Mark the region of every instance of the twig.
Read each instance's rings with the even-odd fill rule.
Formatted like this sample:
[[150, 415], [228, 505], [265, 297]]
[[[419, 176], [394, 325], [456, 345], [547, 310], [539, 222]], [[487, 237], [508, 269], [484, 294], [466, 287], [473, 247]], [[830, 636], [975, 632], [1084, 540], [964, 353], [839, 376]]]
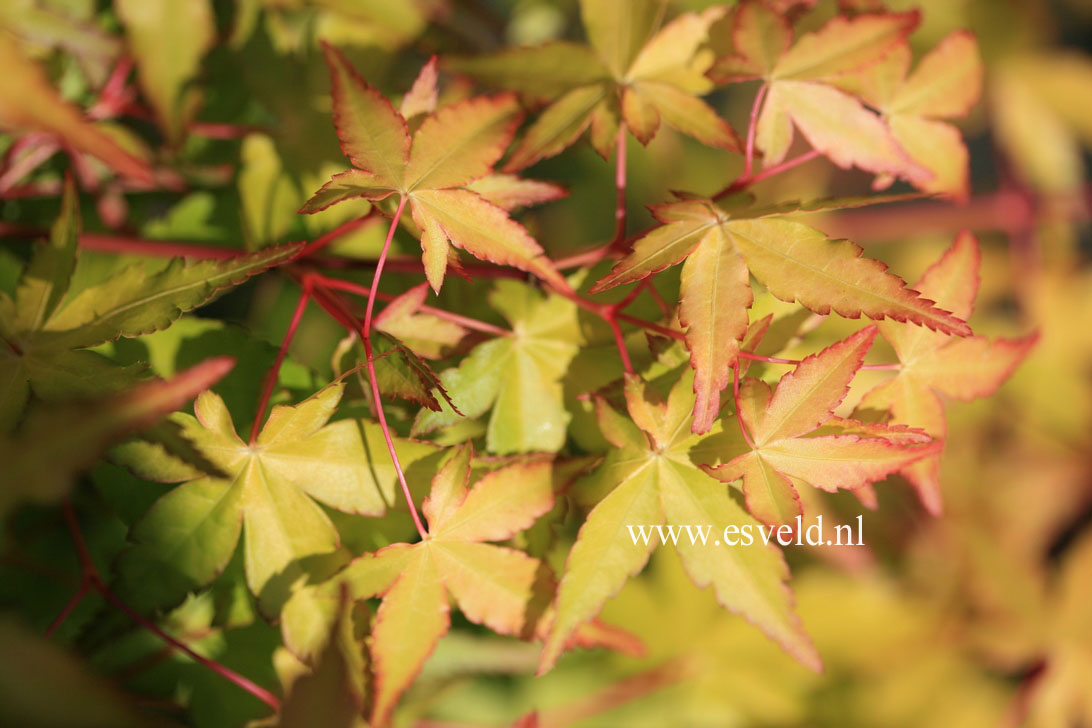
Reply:
[[390, 247], [408, 198], [402, 195], [395, 213], [392, 219], [384, 245], [376, 266], [376, 271], [369, 291], [361, 336], [365, 351], [368, 371], [378, 419], [405, 498], [416, 528], [422, 540], [426, 540], [428, 535], [415, 504], [398, 457], [382, 405], [375, 368], [375, 362], [371, 337], [372, 322], [377, 290]]
[[[123, 612], [141, 626], [156, 635], [169, 645], [251, 694], [275, 710], [280, 710], [280, 700], [270, 692], [252, 681], [218, 662], [202, 656], [180, 641], [167, 633], [134, 610], [120, 599], [105, 585], [91, 557], [71, 503], [65, 503], [63, 508], [65, 520], [73, 540], [81, 567], [82, 575], [80, 591], [86, 592], [88, 587], [95, 589], [105, 600]], [[50, 633], [56, 629], [75, 605], [72, 599], [50, 628]]]

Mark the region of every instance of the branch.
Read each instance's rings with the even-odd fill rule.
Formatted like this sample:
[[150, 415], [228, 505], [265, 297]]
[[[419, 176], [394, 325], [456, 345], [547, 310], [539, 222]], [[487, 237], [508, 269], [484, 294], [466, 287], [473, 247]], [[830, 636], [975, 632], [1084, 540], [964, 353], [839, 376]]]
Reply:
[[[85, 592], [88, 587], [94, 588], [107, 601], [120, 610], [144, 628], [156, 635], [169, 645], [246, 691], [275, 710], [280, 710], [280, 700], [270, 692], [247, 678], [214, 660], [204, 657], [148, 620], [130, 607], [108, 589], [103, 581], [91, 557], [71, 503], [64, 504], [64, 516], [76, 549], [82, 572], [80, 591]], [[75, 597], [49, 628], [50, 633], [56, 629], [75, 605]]]

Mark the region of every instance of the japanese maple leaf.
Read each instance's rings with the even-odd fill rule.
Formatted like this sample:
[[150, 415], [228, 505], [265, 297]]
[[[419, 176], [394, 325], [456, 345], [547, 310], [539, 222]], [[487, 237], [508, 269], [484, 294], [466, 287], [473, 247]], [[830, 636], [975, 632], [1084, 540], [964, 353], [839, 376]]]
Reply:
[[[983, 336], [960, 338], [892, 322], [881, 322], [878, 329], [895, 350], [900, 362], [900, 369], [894, 378], [868, 392], [858, 408], [888, 410], [891, 414], [891, 422], [918, 428], [943, 441], [947, 431], [943, 405], [938, 393], [964, 402], [993, 394], [1030, 352], [1038, 338], [1036, 334], [1017, 339], [989, 339]], [[980, 254], [977, 239], [968, 231], [958, 236], [950, 249], [923, 276], [916, 286], [918, 290], [965, 318], [970, 318], [978, 290]], [[939, 513], [942, 508], [938, 476], [940, 453], [909, 465], [901, 471], [915, 487], [924, 506], [932, 513]]]
[[[379, 516], [394, 502], [396, 475], [379, 425], [350, 419], [327, 423], [341, 398], [344, 385], [329, 386], [297, 406], [275, 406], [257, 439], [251, 445], [239, 438], [222, 399], [210, 391], [199, 396], [194, 406], [196, 417], [179, 413], [173, 417], [184, 433], [226, 477], [209, 476], [186, 467], [167, 467], [157, 451], [130, 447], [124, 464], [144, 478], [169, 482], [186, 481], [157, 500], [130, 532], [136, 545], [124, 553], [120, 561], [121, 587], [144, 608], [167, 606], [190, 590], [209, 584], [228, 564], [243, 530], [246, 582], [265, 613], [276, 614], [298, 580], [308, 574], [305, 560], [332, 556], [340, 546], [338, 531], [316, 501], [343, 512]], [[396, 447], [403, 468], [436, 451], [432, 445], [398, 439]]]
[[748, 510], [757, 518], [770, 525], [790, 524], [803, 511], [792, 478], [824, 490], [855, 489], [882, 479], [927, 456], [939, 452], [941, 445], [922, 433], [834, 418], [833, 411], [842, 401], [877, 332], [872, 325], [802, 361], [795, 369], [782, 377], [774, 391], [761, 380], [746, 378], [740, 389], [738, 418], [746, 440], [745, 452], [720, 465], [704, 467], [709, 474], [727, 484], [741, 479]]
[[761, 3], [754, 0], [740, 4], [734, 15], [731, 30], [734, 53], [720, 58], [710, 71], [711, 78], [723, 82], [763, 79], [765, 94], [757, 120], [756, 146], [763, 154], [766, 167], [782, 162], [791, 145], [794, 125], [813, 147], [841, 168], [855, 167], [923, 185], [930, 181], [931, 173], [907, 155], [878, 115], [835, 84], [841, 78], [883, 58], [919, 24], [918, 12], [857, 15], [853, 18], [835, 17], [816, 32], [808, 33], [793, 42], [792, 28], [785, 19]]
[[[700, 469], [698, 464], [717, 459], [727, 438], [718, 429], [704, 438], [691, 434], [690, 422], [694, 401], [691, 371], [686, 368], [664, 402], [639, 376], [627, 375], [624, 391], [629, 418], [620, 415], [601, 399], [596, 400], [599, 425], [604, 436], [615, 448], [592, 474], [573, 487], [578, 500], [594, 503], [569, 554], [556, 599], [556, 614], [540, 660], [540, 674], [553, 666], [573, 632], [600, 612], [605, 602], [645, 565], [657, 540], [634, 541], [627, 527], [639, 526], [712, 524], [715, 533], [730, 525], [758, 524], [730, 496], [728, 490]], [[689, 575], [699, 587], [712, 586], [717, 602], [759, 627], [805, 665], [818, 669], [819, 659], [792, 610], [791, 596], [784, 583], [789, 573], [779, 551], [758, 541], [751, 546], [729, 547], [680, 539], [675, 545]]]
[[[779, 299], [798, 303], [819, 314], [834, 312], [847, 317], [891, 318], [962, 336], [971, 333], [966, 323], [906, 287], [905, 281], [887, 272], [885, 264], [861, 256], [862, 248], [849, 241], [828, 239], [826, 235], [802, 223], [777, 216], [791, 208], [783, 206], [749, 210], [701, 200], [691, 200], [654, 207], [653, 214], [664, 224], [635, 241], [632, 251], [590, 290], [594, 292], [641, 279], [686, 259], [681, 276], [680, 322], [687, 327], [685, 338], [696, 374], [694, 432], [708, 432], [719, 409], [719, 394], [726, 386], [748, 324], [747, 310], [753, 302], [750, 274]], [[857, 203], [835, 202], [796, 206], [804, 210], [828, 209]]]
[[551, 102], [529, 129], [504, 168], [516, 171], [568, 148], [590, 126], [592, 144], [605, 159], [610, 157], [621, 121], [645, 145], [655, 136], [661, 121], [708, 145], [739, 152], [740, 146], [733, 129], [698, 97], [710, 92], [714, 86], [704, 75], [713, 62], [713, 54], [705, 45], [710, 26], [724, 14], [723, 8], [713, 8], [700, 14], [689, 12], [681, 15], [656, 32], [666, 7], [662, 0], [580, 0], [581, 13], [590, 46], [566, 42], [552, 42], [540, 46], [506, 50], [491, 56], [453, 61], [451, 65], [494, 85], [515, 90], [532, 100], [547, 99]]
[[[947, 195], [964, 201], [969, 193], [967, 149], [957, 128], [942, 119], [964, 118], [978, 102], [981, 95], [983, 68], [976, 40], [970, 32], [954, 32], [922, 58], [913, 72], [909, 72], [912, 53], [909, 44], [903, 39], [880, 62], [869, 65], [837, 82], [840, 87], [855, 93], [880, 112], [894, 139], [913, 160], [931, 173], [930, 179], [914, 183], [923, 191]], [[878, 178], [878, 186], [890, 183], [892, 176]]]
[[89, 348], [123, 337], [135, 337], [166, 328], [182, 314], [208, 302], [226, 290], [271, 267], [292, 259], [302, 244], [289, 244], [234, 258], [190, 263], [176, 258], [159, 272], [149, 275], [141, 264], [126, 267], [99, 284], [89, 287], [74, 296], [67, 295], [77, 258], [80, 223], [76, 191], [70, 180], [66, 183], [61, 213], [52, 228], [49, 240], [38, 245], [19, 279], [13, 299], [0, 290], [0, 433], [11, 430], [20, 418], [31, 393], [44, 400], [93, 396], [133, 384], [141, 367], [120, 367]]
[[425, 539], [415, 544], [397, 543], [356, 559], [333, 580], [296, 594], [286, 607], [282, 619], [286, 645], [302, 656], [314, 650], [337, 602], [336, 596], [345, 585], [354, 600], [381, 596], [371, 646], [375, 683], [372, 723], [384, 725], [399, 696], [408, 687], [439, 640], [449, 629], [449, 603], [452, 598], [466, 618], [501, 634], [519, 636], [523, 631], [540, 561], [517, 550], [486, 542], [506, 540], [526, 529], [553, 506], [552, 462], [543, 460], [515, 463], [485, 474], [470, 489], [472, 447], [468, 444], [455, 448], [433, 479], [431, 493], [422, 505], [429, 529]]
[[507, 318], [513, 334], [495, 338], [478, 345], [460, 364], [441, 373], [440, 380], [452, 402], [439, 402], [441, 412], [420, 410], [411, 434], [425, 433], [459, 422], [464, 417], [478, 417], [492, 409], [486, 431], [487, 450], [500, 454], [534, 451], [558, 451], [564, 446], [571, 414], [566, 410], [561, 380], [584, 340], [579, 325], [576, 306], [569, 300], [556, 295], [543, 296], [532, 287], [519, 281], [499, 280], [488, 298], [490, 305]]
[[[483, 260], [523, 269], [564, 288], [564, 282], [527, 230], [509, 217], [505, 210], [468, 187], [475, 181], [488, 176], [510, 142], [518, 124], [517, 105], [513, 96], [468, 98], [427, 114], [412, 136], [406, 118], [360, 76], [336, 49], [323, 45], [330, 70], [335, 123], [342, 150], [356, 168], [334, 175], [300, 210], [305, 213], [318, 212], [346, 199], [363, 198], [378, 202], [394, 194], [408, 201], [414, 222], [420, 230], [426, 276], [434, 291], [439, 291], [449, 262], [449, 243]], [[411, 90], [409, 110], [429, 107], [426, 91]]]

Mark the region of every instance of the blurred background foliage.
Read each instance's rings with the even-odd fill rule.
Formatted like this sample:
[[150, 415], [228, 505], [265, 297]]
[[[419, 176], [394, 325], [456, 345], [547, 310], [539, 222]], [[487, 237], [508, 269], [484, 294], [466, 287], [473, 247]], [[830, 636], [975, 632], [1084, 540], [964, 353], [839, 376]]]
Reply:
[[[534, 708], [545, 726], [798, 726], [863, 727], [1092, 726], [1092, 239], [1088, 169], [1092, 139], [1092, 5], [1085, 0], [890, 0], [891, 9], [922, 8], [924, 21], [911, 40], [919, 52], [959, 27], [976, 32], [987, 68], [986, 99], [961, 126], [971, 151], [972, 199], [963, 207], [930, 201], [814, 217], [813, 225], [857, 241], [906, 279], [914, 281], [964, 227], [977, 231], [983, 243], [982, 288], [972, 327], [991, 336], [1039, 330], [1038, 348], [996, 397], [948, 407], [951, 431], [943, 464], [944, 516], [927, 517], [904, 481], [894, 478], [878, 488], [879, 508], [864, 515], [865, 548], [788, 550], [800, 613], [827, 666], [820, 676], [803, 669], [757, 632], [690, 585], [671, 549], [659, 549], [650, 568], [609, 603], [603, 618], [644, 638], [644, 656], [578, 651], [545, 677], [532, 679], [538, 648], [486, 635], [463, 621], [442, 642], [397, 714], [402, 725], [505, 725]], [[97, 283], [136, 257], [123, 241], [139, 237], [251, 250], [284, 240], [313, 239], [362, 212], [349, 203], [312, 217], [294, 211], [327, 176], [348, 166], [337, 146], [319, 39], [341, 46], [369, 81], [396, 98], [432, 54], [464, 54], [581, 35], [575, 0], [5, 0], [0, 7], [3, 58], [35, 59], [60, 97], [88, 111], [92, 125], [153, 170], [153, 181], [131, 181], [85, 153], [63, 154], [47, 127], [11, 123], [18, 90], [10, 64], [0, 70], [0, 124], [18, 129], [2, 134], [0, 288], [11, 293], [30, 246], [56, 215], [63, 170], [75, 164], [91, 243], [83, 248], [72, 291]], [[0, 562], [0, 644], [0, 705], [12, 715], [44, 715], [42, 725], [139, 725], [150, 715], [200, 727], [232, 726], [263, 716], [264, 705], [140, 630], [104, 639], [84, 630], [105, 605], [89, 596], [48, 644], [39, 637], [78, 586], [79, 567], [57, 509], [23, 508], [9, 524]], [[120, 362], [146, 361], [163, 377], [211, 355], [231, 354], [240, 364], [218, 387], [241, 429], [250, 423], [261, 380], [288, 325], [298, 290], [287, 278], [263, 276], [163, 332], [112, 346]], [[274, 628], [255, 615], [234, 562], [210, 592], [192, 598], [165, 619], [166, 630], [269, 688], [294, 671]], [[530, 171], [569, 189], [568, 198], [521, 214], [521, 220], [555, 259], [608, 238], [612, 233], [613, 169], [583, 143]], [[712, 194], [741, 173], [741, 157], [705, 147], [664, 129], [646, 149], [630, 139], [629, 231], [651, 224], [645, 205], [663, 201], [674, 188]], [[102, 463], [75, 492], [93, 555], [104, 571], [124, 544], [127, 527], [166, 489]], [[329, 379], [341, 329], [315, 309], [306, 315], [280, 383], [298, 399]], [[819, 160], [754, 187], [761, 200], [864, 193], [869, 180]], [[346, 517], [338, 521], [355, 552], [377, 547], [409, 527], [404, 513], [379, 533]], [[754, 88], [737, 84], [708, 99], [738, 129], [745, 128]], [[782, 356], [802, 356], [849, 334], [857, 324], [834, 317], [814, 324], [808, 339]], [[470, 284], [451, 279], [439, 299], [486, 320], [501, 321]], [[383, 226], [366, 225], [337, 240], [335, 249], [346, 257], [375, 257]], [[117, 67], [132, 61], [141, 96], [109, 100], [102, 92]], [[848, 494], [823, 501], [830, 518], [853, 518], [862, 507]], [[799, 28], [816, 28], [838, 8], [824, 0], [802, 18]], [[469, 81], [445, 75], [441, 91], [453, 99], [470, 91]], [[600, 331], [573, 364], [611, 348]], [[418, 276], [389, 275], [383, 288], [404, 291]], [[862, 371], [845, 408], [877, 381]], [[703, 0], [675, 0], [671, 12], [712, 6]], [[677, 267], [656, 279], [668, 294], [677, 283]], [[791, 310], [767, 298], [756, 303], [756, 313]], [[417, 242], [400, 234], [397, 253], [412, 253]], [[344, 275], [366, 284], [369, 272], [349, 270]]]

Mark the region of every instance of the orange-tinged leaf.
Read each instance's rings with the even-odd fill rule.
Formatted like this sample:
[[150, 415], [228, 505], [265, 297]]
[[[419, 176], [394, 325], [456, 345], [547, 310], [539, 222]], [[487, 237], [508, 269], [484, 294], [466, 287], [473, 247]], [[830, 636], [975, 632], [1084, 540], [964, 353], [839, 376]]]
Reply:
[[704, 144], [732, 151], [741, 151], [742, 147], [735, 132], [727, 122], [718, 116], [710, 106], [700, 99], [666, 83], [641, 82], [637, 87], [642, 95], [646, 96], [655, 107], [663, 121], [680, 132], [696, 139]]
[[813, 147], [841, 168], [847, 169], [853, 166], [875, 173], [899, 176], [915, 183], [927, 181], [931, 174], [908, 157], [895, 141], [879, 116], [846, 93], [828, 85], [806, 81], [779, 81], [771, 87], [760, 117], [760, 128], [756, 140], [765, 154], [764, 163], [769, 166], [780, 162], [788, 148], [783, 130], [785, 122], [777, 117], [781, 114], [787, 115]]
[[298, 211], [304, 214], [312, 214], [323, 211], [335, 204], [351, 199], [361, 198], [376, 201], [384, 199], [395, 191], [384, 183], [374, 174], [358, 169], [353, 169], [333, 175]]
[[524, 627], [536, 572], [539, 568], [539, 561], [519, 551], [486, 544], [444, 539], [433, 542], [432, 551], [445, 586], [466, 618], [472, 622], [485, 626], [498, 634], [519, 635]]
[[448, 601], [435, 558], [429, 548], [415, 548], [395, 582], [385, 594], [377, 613], [371, 648], [375, 675], [375, 696], [371, 721], [376, 725], [385, 725], [398, 698], [420, 670], [425, 659], [432, 653], [440, 637], [447, 632], [450, 623]]
[[716, 217], [710, 217], [678, 221], [656, 228], [635, 243], [632, 253], [614, 265], [609, 274], [595, 284], [591, 290], [592, 294], [619, 285], [639, 280], [678, 263], [694, 251], [702, 240], [717, 223]]
[[435, 110], [438, 99], [437, 80], [438, 76], [437, 65], [437, 56], [433, 55], [422, 68], [410, 89], [401, 101], [399, 112], [406, 121], [420, 114], [430, 114]]
[[870, 326], [857, 332], [848, 338], [804, 359], [793, 370], [782, 377], [772, 397], [767, 404], [760, 423], [748, 423], [756, 444], [762, 446], [772, 441], [795, 437], [813, 431], [829, 418], [848, 392], [849, 384], [861, 365], [877, 333], [876, 326]]
[[0, 77], [0, 126], [21, 131], [44, 131], [57, 136], [74, 150], [97, 157], [120, 174], [148, 182], [152, 182], [152, 172], [148, 165], [119, 146], [112, 138], [84, 119], [77, 108], [63, 100], [47, 79], [38, 65], [26, 57], [10, 34], [3, 32], [0, 36], [0, 68], [4, 69]]
[[567, 193], [563, 187], [552, 183], [524, 178], [509, 174], [497, 173], [476, 179], [465, 187], [478, 194], [487, 201], [505, 210], [512, 210], [518, 207], [530, 206], [563, 198]]
[[540, 561], [513, 549], [482, 543], [487, 540], [502, 540], [529, 528], [537, 517], [553, 507], [553, 478], [551, 461], [517, 462], [486, 473], [467, 493], [466, 486], [472, 450], [468, 444], [453, 451], [432, 481], [432, 491], [422, 506], [429, 521], [428, 535], [415, 545], [396, 544], [356, 559], [342, 572], [328, 581], [299, 589], [286, 607], [282, 623], [286, 644], [298, 654], [312, 655], [333, 617], [334, 600], [345, 586], [353, 600], [382, 596], [371, 645], [376, 685], [372, 719], [375, 725], [385, 725], [397, 700], [420, 671], [423, 663], [449, 628], [449, 597], [454, 599], [466, 618], [502, 634], [520, 635], [528, 628], [528, 610]]
[[924, 433], [873, 423], [867, 424], [833, 417], [832, 411], [841, 403], [877, 332], [870, 326], [802, 361], [793, 371], [783, 376], [772, 396], [766, 384], [747, 378], [741, 388], [738, 416], [751, 437], [750, 450], [719, 466], [702, 465], [704, 472], [726, 483], [741, 479], [748, 509], [755, 517], [771, 525], [787, 524], [801, 512], [800, 500], [791, 478], [825, 490], [856, 489], [877, 481], [939, 451], [941, 442], [932, 442]]
[[553, 506], [552, 463], [545, 461], [513, 464], [486, 474], [475, 484], [457, 508], [446, 519], [436, 523], [430, 522], [435, 538], [465, 541], [501, 541], [528, 527]]
[[1018, 339], [999, 338], [992, 340], [979, 336], [953, 340], [936, 352], [933, 357], [916, 362], [913, 368], [915, 375], [925, 380], [936, 390], [954, 399], [968, 401], [993, 394], [1030, 352], [1038, 338], [1035, 334]]
[[472, 446], [469, 442], [453, 448], [449, 453], [443, 464], [432, 480], [430, 495], [423, 501], [422, 510], [430, 525], [435, 528], [446, 522], [459, 507], [466, 497], [471, 471]]
[[969, 193], [969, 154], [958, 129], [948, 123], [909, 115], [894, 115], [887, 119], [893, 140], [919, 165], [930, 173], [929, 177], [914, 181], [914, 185], [922, 191], [947, 195], [964, 201]]
[[[973, 312], [980, 281], [978, 273], [980, 254], [977, 240], [970, 232], [961, 232], [943, 256], [926, 271], [915, 286], [919, 293], [950, 309], [954, 314], [965, 320], [969, 319]], [[890, 322], [880, 322], [879, 331], [891, 344], [902, 362], [912, 361], [924, 352], [933, 350], [950, 339], [943, 334], [918, 327], [900, 326]]]
[[634, 87], [627, 87], [623, 90], [622, 99], [622, 113], [628, 128], [641, 143], [647, 145], [655, 135], [660, 123], [660, 115], [655, 104], [646, 101]]
[[738, 472], [738, 477], [742, 479], [742, 488], [747, 509], [755, 518], [767, 524], [791, 524], [797, 516], [803, 514], [800, 497], [791, 482], [759, 454], [753, 452], [733, 460], [732, 465]]
[[421, 232], [420, 240], [423, 252], [423, 261], [427, 281], [435, 293], [439, 292], [443, 282], [449, 258], [449, 246], [450, 240], [448, 235], [428, 206], [411, 197], [410, 207], [412, 218]]
[[887, 113], [898, 114], [906, 113], [933, 118], [963, 117], [977, 104], [980, 98], [984, 71], [976, 40], [973, 34], [967, 31], [957, 31], [948, 36], [922, 59], [900, 87], [896, 96], [886, 109]]
[[888, 317], [898, 321], [909, 321], [936, 330], [963, 336], [971, 333], [967, 324], [906, 287], [902, 280], [886, 271], [886, 266], [878, 261], [861, 257], [863, 250], [852, 242], [829, 240], [823, 234], [801, 223], [788, 220], [771, 218], [760, 220], [736, 220], [726, 224], [730, 236], [746, 260], [751, 273], [777, 297], [786, 301], [797, 301], [814, 312], [824, 314], [832, 310], [851, 319], [864, 315], [874, 319]]
[[[943, 405], [935, 392], [906, 376], [900, 376], [871, 390], [863, 398], [857, 409], [871, 410], [876, 409], [890, 411], [892, 416], [890, 427], [908, 426], [929, 433], [942, 442], [947, 434], [947, 429]], [[940, 456], [937, 454], [912, 463], [900, 472], [908, 479], [918, 494], [919, 499], [928, 512], [938, 515], [944, 510], [939, 475]]]
[[964, 200], [969, 193], [968, 153], [958, 129], [938, 119], [965, 116], [978, 101], [981, 94], [983, 71], [974, 35], [964, 32], [957, 32], [950, 35], [922, 59], [915, 70], [907, 76], [911, 55], [909, 45], [903, 40], [881, 61], [837, 82], [841, 88], [857, 95], [881, 111], [895, 141], [911, 159], [929, 172], [931, 176], [911, 180], [919, 189]]
[[718, 227], [707, 233], [695, 251], [689, 255], [682, 268], [679, 319], [686, 328], [686, 343], [690, 353], [690, 362], [695, 371], [694, 387], [696, 398], [692, 431], [699, 434], [709, 431], [720, 408], [719, 393], [731, 382], [731, 368], [748, 325], [747, 310], [754, 301], [746, 264]]
[[481, 97], [470, 98], [444, 107], [426, 118], [414, 135], [405, 177], [407, 189], [432, 189], [461, 186], [490, 173], [494, 165], [509, 144], [519, 120], [514, 96], [507, 95], [493, 98]]
[[[757, 0], [748, 0], [738, 5], [733, 18], [732, 33], [733, 48], [739, 61], [736, 73], [742, 71], [753, 77], [764, 77], [770, 74], [779, 59], [788, 49], [792, 42], [792, 28], [785, 18]], [[724, 72], [716, 67], [709, 74], [715, 78], [724, 78]]]
[[891, 47], [909, 35], [919, 23], [919, 12], [864, 15], [853, 18], [835, 17], [818, 30], [800, 37], [786, 53], [781, 56], [772, 72], [771, 77], [777, 79], [812, 80], [829, 80], [858, 69], [881, 58]]
[[702, 45], [706, 42], [710, 26], [724, 15], [724, 9], [715, 7], [701, 13], [688, 12], [680, 15], [667, 24], [645, 43], [627, 71], [626, 78], [634, 82], [654, 82], [670, 85], [681, 93], [692, 94], [706, 94], [712, 89], [712, 84], [705, 74], [713, 61], [711, 51], [702, 51]]
[[415, 207], [419, 206], [435, 219], [451, 243], [480, 259], [503, 265], [509, 265], [535, 274], [547, 282], [565, 288], [564, 280], [545, 256], [541, 248], [522, 226], [508, 217], [505, 212], [472, 192], [456, 189], [441, 190], [416, 190], [412, 196]]
[[893, 443], [881, 438], [862, 438], [855, 435], [835, 435], [793, 439], [769, 443], [761, 447], [761, 457], [780, 473], [806, 482], [818, 488], [832, 492], [838, 489], [853, 489], [882, 479], [921, 458], [938, 453], [942, 445], [939, 441], [919, 447], [910, 447]]
[[[960, 339], [891, 322], [880, 322], [879, 329], [895, 350], [902, 364], [895, 378], [874, 388], [861, 401], [859, 408], [889, 410], [893, 423], [915, 427], [941, 439], [946, 435], [946, 424], [942, 404], [936, 393], [965, 401], [992, 394], [1027, 356], [1038, 340], [1035, 334], [1019, 339], [988, 339], [979, 335]], [[920, 290], [966, 317], [971, 315], [977, 290], [980, 254], [976, 237], [965, 231], [935, 264], [928, 269], [917, 285]], [[910, 465], [902, 472], [915, 486], [923, 503], [930, 512], [938, 515], [942, 509], [939, 478], [939, 455]]]
[[334, 105], [334, 120], [342, 150], [355, 166], [374, 175], [379, 183], [398, 189], [402, 188], [405, 165], [409, 158], [410, 138], [406, 122], [385, 97], [367, 83], [337, 49], [324, 43], [323, 48], [331, 76], [331, 89]]
[[[605, 419], [619, 448], [610, 452], [600, 467], [573, 486], [573, 498], [579, 503], [597, 502], [588, 515], [567, 560], [556, 602], [556, 611], [540, 661], [540, 672], [548, 671], [579, 626], [588, 622], [601, 608], [605, 601], [646, 564], [650, 550], [660, 543], [659, 538], [690, 531], [692, 524], [718, 524], [714, 527], [758, 525], [730, 499], [726, 491], [693, 464], [708, 457], [723, 457], [727, 433], [717, 431], [702, 439], [690, 433], [695, 399], [690, 368], [686, 368], [664, 401], [649, 384], [632, 375], [626, 377], [625, 392], [630, 418], [646, 432], [644, 442], [616, 417]], [[778, 551], [759, 542], [748, 547], [722, 549], [710, 544], [689, 544], [683, 536], [671, 542], [679, 550], [688, 573], [699, 587], [710, 587], [721, 605], [752, 622], [808, 667], [818, 668], [818, 656], [792, 611], [791, 596], [783, 583], [788, 573]], [[599, 401], [601, 421], [610, 408]]]

